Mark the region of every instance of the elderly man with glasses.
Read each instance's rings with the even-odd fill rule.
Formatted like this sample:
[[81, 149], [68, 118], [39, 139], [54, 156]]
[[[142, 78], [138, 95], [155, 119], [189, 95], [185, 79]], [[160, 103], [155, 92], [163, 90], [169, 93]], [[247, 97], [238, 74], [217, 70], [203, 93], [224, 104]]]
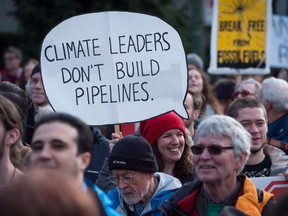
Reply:
[[107, 193], [113, 203], [113, 207], [117, 210], [116, 211], [122, 215], [151, 215], [155, 216], [159, 215], [163, 215], [163, 213], [160, 209], [164, 203], [181, 185], [180, 181], [176, 178], [166, 174], [157, 172], [158, 170], [157, 162], [150, 145], [144, 138], [140, 136], [131, 135], [123, 138], [118, 141], [113, 148], [109, 156], [109, 169], [111, 170], [111, 174], [109, 180], [113, 182], [116, 187]]
[[198, 180], [193, 181], [184, 185], [164, 204], [163, 210], [167, 216], [188, 215], [196, 216], [219, 215], [225, 208], [225, 206], [232, 206], [248, 215], [269, 215], [270, 208], [274, 205], [273, 195], [262, 190], [257, 189], [250, 179], [243, 175], [239, 175], [245, 164], [250, 154], [251, 142], [251, 136], [243, 127], [240, 123], [230, 117], [221, 115], [214, 115], [203, 120], [198, 127], [194, 139], [194, 144], [192, 147], [194, 170]]

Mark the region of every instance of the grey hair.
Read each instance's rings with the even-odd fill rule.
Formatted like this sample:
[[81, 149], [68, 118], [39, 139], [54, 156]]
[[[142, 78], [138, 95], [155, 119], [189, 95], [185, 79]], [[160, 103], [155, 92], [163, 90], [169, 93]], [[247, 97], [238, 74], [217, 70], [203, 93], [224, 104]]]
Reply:
[[268, 78], [263, 81], [263, 87], [261, 92], [260, 97], [262, 103], [265, 104], [265, 102], [270, 101], [272, 104], [273, 109], [278, 112], [287, 112], [288, 110], [288, 84], [285, 80], [272, 77]]
[[235, 155], [239, 156], [245, 154], [246, 158], [245, 162], [242, 167], [238, 171], [237, 175], [242, 171], [251, 153], [250, 150], [252, 143], [251, 135], [244, 128], [239, 122], [232, 118], [228, 116], [222, 115], [214, 115], [208, 117], [201, 122], [197, 128], [194, 139], [195, 143], [197, 143], [198, 139], [205, 136], [214, 136], [218, 137], [229, 138], [231, 141]]
[[236, 91], [240, 88], [243, 88], [244, 85], [249, 84], [253, 84], [255, 87], [255, 94], [259, 99], [259, 97], [262, 87], [261, 83], [252, 78], [248, 78], [248, 79], [243, 80], [235, 87], [235, 91]]

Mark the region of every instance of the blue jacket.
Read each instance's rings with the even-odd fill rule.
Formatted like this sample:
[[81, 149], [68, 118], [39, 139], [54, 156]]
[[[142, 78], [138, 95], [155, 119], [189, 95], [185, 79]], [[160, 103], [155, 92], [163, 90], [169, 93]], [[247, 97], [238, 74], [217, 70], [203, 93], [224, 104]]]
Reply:
[[288, 143], [288, 113], [287, 113], [281, 117], [268, 125], [268, 131], [267, 136], [283, 142]]
[[112, 205], [113, 205], [112, 201], [109, 198], [104, 191], [103, 191], [98, 187], [94, 184], [92, 183], [88, 180], [87, 179], [83, 185], [84, 188], [89, 188], [97, 195], [101, 202], [107, 215], [108, 216], [119, 216], [119, 214], [114, 210]]
[[[148, 202], [140, 215], [142, 216], [146, 215], [155, 216], [163, 216], [163, 212], [159, 208], [164, 204], [165, 200], [169, 199], [181, 185], [181, 182], [176, 178], [172, 176], [162, 173], [158, 172], [153, 175], [158, 179], [158, 184], [156, 189], [149, 202]], [[122, 197], [117, 188], [115, 188], [108, 192], [108, 197], [112, 200], [113, 204], [113, 208], [121, 215], [127, 215], [126, 209], [125, 209]]]

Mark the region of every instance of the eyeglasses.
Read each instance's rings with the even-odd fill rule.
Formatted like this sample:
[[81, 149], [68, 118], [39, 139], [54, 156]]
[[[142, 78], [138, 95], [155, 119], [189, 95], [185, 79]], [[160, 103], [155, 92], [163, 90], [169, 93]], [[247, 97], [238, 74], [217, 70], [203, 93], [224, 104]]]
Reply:
[[115, 185], [118, 185], [120, 180], [124, 183], [127, 184], [131, 184], [135, 182], [135, 178], [139, 173], [138, 171], [136, 174], [132, 175], [126, 174], [128, 175], [121, 176], [121, 175], [116, 177], [116, 176], [111, 175], [108, 179]]
[[255, 95], [255, 94], [250, 92], [246, 90], [241, 90], [243, 91], [238, 91], [234, 92], [233, 97], [235, 97], [239, 95], [240, 93], [241, 97], [247, 97], [249, 95]]
[[223, 147], [215, 145], [213, 145], [206, 147], [199, 145], [195, 145], [191, 147], [192, 151], [193, 154], [197, 155], [201, 155], [203, 152], [205, 148], [207, 148], [209, 153], [212, 155], [219, 155], [221, 154], [223, 150], [233, 149], [233, 147], [231, 146], [227, 147]]

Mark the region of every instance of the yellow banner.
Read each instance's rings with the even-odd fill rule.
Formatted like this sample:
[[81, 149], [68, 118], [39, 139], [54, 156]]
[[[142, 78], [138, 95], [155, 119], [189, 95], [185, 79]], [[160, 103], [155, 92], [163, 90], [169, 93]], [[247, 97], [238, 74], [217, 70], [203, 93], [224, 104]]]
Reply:
[[217, 67], [242, 68], [265, 68], [266, 64], [265, 55], [266, 33], [266, 0], [241, 0], [237, 1], [227, 0], [219, 0], [218, 9], [218, 15], [217, 60]]

